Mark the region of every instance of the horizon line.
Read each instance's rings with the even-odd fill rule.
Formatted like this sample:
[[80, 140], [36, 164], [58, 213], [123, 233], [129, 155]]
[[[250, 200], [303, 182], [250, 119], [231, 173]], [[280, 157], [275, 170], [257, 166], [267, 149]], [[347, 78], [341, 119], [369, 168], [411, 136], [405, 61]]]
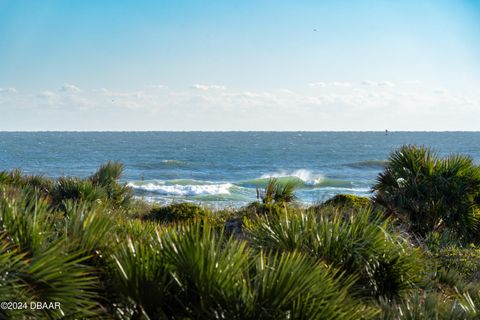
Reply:
[[[386, 133], [386, 130], [0, 130], [0, 133], [302, 133], [300, 132], [309, 133], [350, 133], [361, 132], [365, 133], [374, 132]], [[387, 130], [388, 133], [400, 132], [423, 133], [480, 133], [480, 130]]]

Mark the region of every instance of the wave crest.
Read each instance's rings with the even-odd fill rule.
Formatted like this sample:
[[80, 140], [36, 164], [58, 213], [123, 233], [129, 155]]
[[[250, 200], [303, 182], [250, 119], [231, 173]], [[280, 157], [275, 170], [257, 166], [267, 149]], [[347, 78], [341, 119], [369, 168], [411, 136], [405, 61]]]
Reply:
[[127, 184], [135, 190], [152, 193], [163, 195], [180, 196], [216, 195], [230, 194], [229, 190], [233, 185], [229, 183], [199, 183], [195, 184], [175, 183], [166, 183], [162, 181], [144, 181], [140, 182], [131, 182]]
[[314, 174], [308, 170], [304, 169], [300, 169], [291, 172], [285, 171], [263, 174], [259, 179], [282, 178], [297, 178], [301, 180], [305, 185], [310, 186], [314, 186], [319, 184], [325, 179], [323, 175]]
[[350, 188], [354, 186], [353, 181], [327, 178], [320, 174], [315, 174], [308, 170], [302, 169], [292, 171], [283, 171], [264, 174], [259, 178], [238, 183], [239, 186], [248, 187], [265, 187], [271, 178], [276, 178], [281, 183], [291, 182], [297, 184], [302, 188], [307, 189], [331, 187], [337, 187]]

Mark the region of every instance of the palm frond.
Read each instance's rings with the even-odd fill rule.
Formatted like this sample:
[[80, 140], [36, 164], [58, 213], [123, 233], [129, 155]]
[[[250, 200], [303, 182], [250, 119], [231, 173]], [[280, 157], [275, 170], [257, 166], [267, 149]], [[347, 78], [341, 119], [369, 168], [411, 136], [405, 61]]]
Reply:
[[458, 236], [467, 241], [478, 240], [479, 221], [478, 214], [478, 201], [480, 193], [480, 167], [476, 166], [470, 157], [461, 155], [452, 155], [445, 158], [441, 158], [429, 148], [412, 146], [404, 146], [391, 154], [385, 170], [379, 175], [373, 189], [375, 193], [374, 200], [408, 223], [413, 231], [422, 235], [444, 228], [457, 232]]
[[350, 274], [358, 275], [358, 280], [354, 288], [359, 293], [377, 297], [385, 296], [394, 297], [414, 286], [419, 277], [419, 265], [421, 261], [417, 252], [400, 236], [393, 231], [390, 221], [367, 209], [361, 209], [354, 214], [344, 214], [340, 211], [329, 212], [325, 210], [318, 212], [310, 212], [287, 210], [276, 216], [264, 217], [244, 224], [254, 246], [263, 250], [271, 249], [283, 252], [300, 251], [305, 253], [318, 260], [324, 261]]
[[48, 242], [56, 237], [54, 227], [56, 223], [60, 220], [60, 216], [50, 209], [47, 201], [36, 193], [26, 192], [14, 197], [5, 194], [0, 197], [0, 229], [9, 239], [13, 243], [23, 252], [30, 252], [34, 254], [43, 250], [46, 245], [48, 246]]
[[255, 316], [251, 319], [360, 319], [371, 319], [378, 311], [353, 300], [349, 295], [348, 291], [355, 281], [355, 277], [346, 277], [340, 280], [338, 272], [321, 264], [306, 256], [294, 251], [289, 253], [281, 253], [264, 255], [261, 251], [257, 259], [253, 293], [254, 299], [254, 304], [263, 307], [254, 309]]
[[282, 184], [278, 180], [277, 178], [271, 178], [268, 182], [263, 191], [259, 191], [257, 187], [257, 198], [261, 199], [263, 203], [268, 205], [272, 204], [276, 204], [289, 203], [295, 201], [296, 199], [295, 191], [299, 186], [298, 182], [294, 181], [288, 181]]

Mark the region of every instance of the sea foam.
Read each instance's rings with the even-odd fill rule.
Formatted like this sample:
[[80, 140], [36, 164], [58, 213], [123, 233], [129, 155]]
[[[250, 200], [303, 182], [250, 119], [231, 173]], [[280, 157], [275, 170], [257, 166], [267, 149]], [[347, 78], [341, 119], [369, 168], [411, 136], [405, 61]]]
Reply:
[[324, 179], [324, 176], [320, 174], [314, 174], [310, 171], [305, 169], [299, 169], [294, 171], [283, 171], [264, 174], [260, 177], [261, 179], [278, 178], [284, 178], [295, 177], [303, 181], [304, 184], [310, 186], [314, 186], [321, 183]]
[[131, 182], [127, 184], [135, 190], [136, 190], [158, 194], [162, 195], [183, 196], [211, 195], [230, 194], [229, 188], [233, 185], [229, 183], [211, 184], [189, 184], [185, 185], [181, 184], [166, 184], [163, 182], [156, 182], [134, 183]]

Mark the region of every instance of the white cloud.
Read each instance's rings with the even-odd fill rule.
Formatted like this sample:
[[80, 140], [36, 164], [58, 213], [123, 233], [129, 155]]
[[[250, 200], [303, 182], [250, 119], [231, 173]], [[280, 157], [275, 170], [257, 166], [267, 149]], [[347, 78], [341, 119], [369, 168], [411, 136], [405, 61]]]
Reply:
[[8, 88], [0, 88], [0, 93], [17, 93], [17, 90], [15, 88], [11, 87], [6, 87]]
[[352, 82], [338, 81], [325, 82], [322, 81], [318, 82], [314, 82], [307, 84], [311, 87], [324, 87], [322, 88], [329, 87], [348, 87], [352, 86]]
[[61, 87], [61, 91], [69, 93], [79, 93], [83, 91], [78, 87], [74, 85], [70, 84], [65, 84]]
[[379, 86], [394, 87], [396, 85], [393, 82], [389, 81], [382, 81], [378, 83], [378, 87]]
[[51, 91], [45, 90], [47, 91], [43, 91], [38, 94], [39, 97], [45, 98], [49, 99], [47, 98], [52, 98], [57, 97], [57, 94]]
[[205, 91], [212, 90], [226, 90], [226, 87], [222, 85], [212, 84], [193, 84], [191, 87], [194, 89], [196, 89]]
[[159, 99], [160, 97], [142, 90], [130, 91], [113, 91], [104, 88], [100, 90], [100, 96], [95, 98], [95, 100], [103, 102], [103, 107], [107, 106], [116, 108], [139, 109], [143, 108], [147, 109], [152, 106], [152, 102]]
[[433, 91], [435, 94], [442, 95], [446, 95], [450, 92], [448, 90], [444, 89], [436, 89]]
[[360, 83], [365, 86], [380, 87], [394, 87], [395, 85], [393, 82], [389, 81], [376, 81], [368, 80], [364, 80]]
[[150, 88], [153, 89], [168, 89], [169, 87], [165, 85], [159, 84], [155, 84], [157, 85], [151, 85]]
[[360, 83], [363, 85], [368, 86], [375, 86], [376, 84], [376, 82], [369, 80], [364, 80]]
[[420, 85], [421, 83], [421, 81], [419, 80], [406, 80], [402, 82], [403, 84], [410, 85]]
[[343, 87], [350, 87], [352, 84], [349, 82], [343, 82], [335, 81], [331, 83], [332, 86]]
[[[422, 119], [430, 115], [437, 117], [443, 115], [445, 130], [456, 128], [449, 127], [448, 118], [453, 117], [463, 117], [466, 124], [464, 130], [475, 128], [472, 119], [480, 117], [480, 93], [459, 91], [455, 89], [437, 89], [432, 86], [420, 85], [410, 86], [401, 81], [396, 85], [387, 81], [373, 81], [368, 82], [319, 82], [309, 86], [322, 88], [309, 90], [281, 88], [268, 90], [236, 90], [217, 85], [198, 85], [197, 90], [183, 89], [154, 90], [150, 87], [134, 90], [114, 90], [102, 88], [78, 91], [69, 86], [68, 91], [51, 89], [34, 94], [26, 92], [0, 95], [0, 107], [2, 111], [9, 110], [13, 114], [13, 107], [24, 110], [31, 110], [33, 115], [37, 109], [46, 112], [53, 119], [69, 114], [73, 122], [86, 118], [100, 117], [117, 119], [104, 127], [93, 128], [86, 124], [89, 129], [98, 129], [187, 130], [199, 129], [204, 130], [292, 130], [296, 129], [311, 130], [374, 129], [380, 124], [394, 129], [397, 122], [404, 125], [403, 129], [427, 130], [431, 127], [414, 127], [407, 119]], [[132, 119], [138, 119], [135, 127], [126, 126]], [[48, 124], [49, 118], [44, 119]], [[52, 119], [51, 126], [55, 125]]]
[[62, 96], [54, 92], [49, 90], [45, 90], [37, 94], [38, 100], [33, 101], [32, 104], [34, 106], [38, 106], [40, 105], [46, 107], [50, 107], [57, 108], [61, 106], [62, 104]]
[[326, 87], [327, 85], [327, 83], [323, 82], [316, 82], [312, 83], [309, 83], [309, 86], [312, 87]]

